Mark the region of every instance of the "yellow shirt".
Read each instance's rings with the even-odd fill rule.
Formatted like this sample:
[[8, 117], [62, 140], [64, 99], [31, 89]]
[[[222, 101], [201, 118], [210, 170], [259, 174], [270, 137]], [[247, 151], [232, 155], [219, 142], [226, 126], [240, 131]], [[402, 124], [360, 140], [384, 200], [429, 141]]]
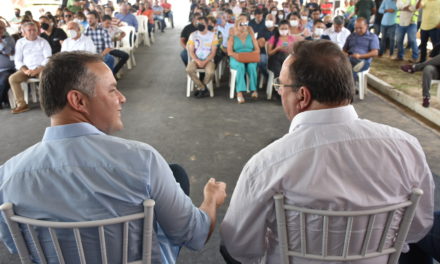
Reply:
[[440, 0], [422, 0], [423, 13], [422, 18], [421, 29], [424, 30], [430, 30], [434, 28], [438, 25], [440, 24], [440, 16], [438, 13], [440, 10]]

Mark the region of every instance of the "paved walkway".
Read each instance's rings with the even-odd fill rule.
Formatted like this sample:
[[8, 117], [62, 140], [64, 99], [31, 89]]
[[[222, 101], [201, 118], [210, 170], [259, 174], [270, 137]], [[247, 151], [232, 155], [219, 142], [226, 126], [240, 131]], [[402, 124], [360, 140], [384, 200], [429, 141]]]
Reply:
[[[118, 85], [127, 98], [123, 113], [125, 129], [115, 135], [125, 138], [146, 142], [153, 146], [171, 163], [179, 163], [185, 167], [191, 178], [191, 196], [195, 204], [200, 204], [202, 200], [202, 187], [211, 176], [228, 183], [228, 194], [231, 195], [239, 174], [246, 161], [256, 152], [288, 131], [289, 124], [284, 115], [279, 103], [262, 99], [241, 105], [227, 98], [228, 90], [225, 79], [222, 88], [215, 90], [216, 96], [212, 98], [198, 99], [185, 97], [186, 77], [179, 55], [180, 49], [177, 44], [180, 30], [174, 29], [158, 35], [156, 43], [150, 48], [139, 48], [136, 52], [137, 67], [125, 74]], [[438, 184], [440, 172], [440, 135], [401, 110], [373, 94], [369, 93], [363, 102], [355, 101], [354, 105], [361, 117], [398, 127], [416, 136], [420, 141], [426, 152], [428, 161]], [[32, 111], [18, 115], [12, 115], [6, 110], [0, 110], [1, 130], [0, 128], [0, 164], [16, 154], [40, 140], [45, 128], [49, 122], [37, 105], [32, 105]], [[183, 250], [178, 263], [223, 263], [218, 252], [219, 240], [218, 228], [203, 251], [197, 252]], [[0, 249], [0, 263], [14, 264], [19, 262], [17, 257], [9, 255], [1, 244]], [[219, 222], [224, 217], [227, 206], [222, 206], [218, 216]], [[437, 209], [440, 209], [440, 191], [436, 192]]]

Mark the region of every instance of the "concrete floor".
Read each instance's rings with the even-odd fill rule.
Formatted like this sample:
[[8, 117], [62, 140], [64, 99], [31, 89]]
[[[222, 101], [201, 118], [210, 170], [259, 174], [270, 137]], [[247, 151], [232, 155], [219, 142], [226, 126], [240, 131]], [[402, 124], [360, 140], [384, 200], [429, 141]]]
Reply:
[[[115, 135], [125, 138], [146, 142], [153, 146], [171, 163], [178, 163], [185, 167], [191, 179], [191, 197], [196, 205], [201, 203], [203, 186], [211, 176], [228, 184], [228, 194], [231, 195], [240, 172], [246, 161], [260, 149], [287, 132], [289, 125], [278, 102], [261, 99], [240, 105], [227, 97], [228, 91], [227, 82], [224, 78], [222, 87], [215, 90], [216, 96], [212, 98], [198, 99], [185, 97], [186, 75], [179, 57], [180, 48], [177, 44], [180, 30], [176, 29], [157, 34], [156, 43], [150, 48], [142, 47], [136, 50], [137, 67], [125, 73], [118, 85], [127, 98], [123, 113], [125, 129]], [[420, 122], [380, 97], [369, 92], [364, 101], [355, 100], [354, 105], [361, 117], [400, 128], [417, 137], [423, 146], [435, 179], [438, 185], [440, 172], [440, 134]], [[11, 115], [8, 110], [0, 110], [1, 127], [0, 132], [0, 164], [40, 140], [49, 122], [37, 105], [32, 105], [32, 111], [18, 115]], [[202, 252], [182, 251], [178, 263], [223, 263], [218, 251], [219, 243], [218, 228]], [[10, 255], [0, 244], [0, 263], [19, 263], [18, 257]], [[222, 220], [229, 202], [229, 198], [225, 206], [221, 207], [218, 216], [218, 221]], [[436, 209], [440, 209], [440, 192], [436, 191]]]

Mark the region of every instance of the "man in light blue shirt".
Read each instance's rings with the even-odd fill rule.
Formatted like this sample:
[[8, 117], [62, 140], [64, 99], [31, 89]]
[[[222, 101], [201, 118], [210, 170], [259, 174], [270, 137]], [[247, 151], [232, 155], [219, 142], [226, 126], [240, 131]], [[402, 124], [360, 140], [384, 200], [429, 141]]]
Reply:
[[[161, 155], [149, 145], [106, 135], [123, 128], [121, 117], [122, 104], [127, 100], [118, 90], [111, 70], [106, 66], [98, 55], [79, 52], [67, 52], [52, 56], [41, 77], [40, 87], [42, 108], [51, 120], [51, 127], [47, 128], [42, 141], [12, 158], [0, 167], [0, 203], [9, 202], [13, 203], [16, 214], [28, 217], [53, 221], [84, 221], [104, 219], [142, 212], [142, 202], [148, 198], [156, 201], [155, 212], [152, 257], [153, 263], [175, 263], [179, 251], [182, 246], [195, 250], [201, 249], [214, 229], [216, 218], [216, 209], [225, 201], [225, 183], [217, 182], [212, 177], [204, 188], [205, 199], [199, 208], [195, 207], [176, 181], [170, 167]], [[122, 240], [121, 227], [115, 226], [108, 231], [111, 241], [107, 241], [107, 250], [110, 263], [120, 263], [122, 253], [118, 245]], [[81, 237], [85, 245], [87, 263], [101, 263], [100, 252], [97, 233], [88, 232]], [[60, 239], [66, 263], [79, 263], [73, 234], [59, 231], [58, 235]], [[138, 222], [132, 225], [129, 240], [129, 261], [140, 257], [142, 244], [142, 224]], [[58, 263], [47, 232], [40, 230], [39, 235], [49, 263]], [[11, 236], [2, 218], [0, 216], [0, 238], [7, 246], [11, 252], [16, 252]], [[32, 258], [37, 261], [35, 249], [31, 247]], [[184, 177], [185, 172], [178, 172], [180, 177]]]
[[136, 18], [133, 14], [129, 12], [129, 5], [125, 3], [122, 3], [120, 7], [120, 13], [118, 13], [114, 16], [121, 22], [123, 22], [127, 23], [128, 26], [132, 26], [134, 27], [136, 32], [138, 31], [138, 22]]
[[386, 52], [386, 47], [387, 41], [389, 44], [389, 51], [390, 57], [393, 56], [395, 40], [395, 33], [397, 25], [396, 20], [397, 9], [396, 0], [383, 0], [379, 8], [379, 13], [383, 15], [381, 23], [381, 30], [382, 36], [380, 46], [379, 56], [381, 56]]

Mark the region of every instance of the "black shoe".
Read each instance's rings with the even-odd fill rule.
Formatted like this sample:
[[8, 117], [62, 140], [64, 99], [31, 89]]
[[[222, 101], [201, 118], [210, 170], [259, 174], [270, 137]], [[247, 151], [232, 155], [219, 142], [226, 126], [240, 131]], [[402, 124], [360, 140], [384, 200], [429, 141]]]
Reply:
[[423, 100], [422, 106], [426, 108], [429, 107], [430, 103], [430, 98], [428, 97], [424, 97]]
[[198, 97], [199, 96], [200, 90], [195, 90], [193, 93], [194, 98], [195, 97]]
[[205, 88], [205, 89], [199, 91], [198, 95], [195, 97], [200, 98], [201, 98], [209, 96], [209, 92], [208, 89]]

